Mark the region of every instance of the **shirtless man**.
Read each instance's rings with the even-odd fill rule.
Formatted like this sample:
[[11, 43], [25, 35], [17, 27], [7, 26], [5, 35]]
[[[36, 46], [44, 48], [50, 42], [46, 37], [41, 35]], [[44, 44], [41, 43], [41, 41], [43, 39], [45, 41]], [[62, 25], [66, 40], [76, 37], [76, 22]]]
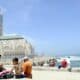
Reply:
[[14, 69], [15, 73], [15, 77], [18, 78], [24, 78], [24, 75], [22, 73], [22, 67], [19, 63], [18, 58], [15, 58], [12, 60], [13, 64], [12, 72]]

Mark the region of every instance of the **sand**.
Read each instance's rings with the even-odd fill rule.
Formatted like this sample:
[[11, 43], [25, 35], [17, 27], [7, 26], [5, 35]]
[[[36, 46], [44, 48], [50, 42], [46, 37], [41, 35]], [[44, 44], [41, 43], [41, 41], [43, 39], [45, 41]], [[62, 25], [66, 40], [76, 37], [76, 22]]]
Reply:
[[[50, 71], [46, 70], [48, 71], [40, 70], [42, 71], [38, 70], [33, 70], [33, 79], [27, 79], [29, 78], [25, 79], [11, 79], [12, 80], [80, 80], [80, 73], [78, 72], [74, 72], [60, 71]], [[6, 79], [9, 80], [10, 80], [10, 79]]]
[[33, 69], [33, 80], [80, 80], [80, 73], [78, 72], [74, 72], [60, 71], [39, 71], [41, 70], [37, 71], [39, 70], [34, 71]]
[[[9, 80], [80, 80], [80, 72], [76, 72], [72, 71], [74, 72], [69, 72], [65, 70], [57, 70], [57, 68], [53, 68], [41, 67], [33, 67], [33, 73], [32, 71], [33, 79], [27, 79], [29, 78], [25, 79], [27, 78], [23, 79], [6, 79]], [[10, 69], [9, 65], [7, 68]], [[76, 68], [76, 70], [79, 69], [80, 69], [80, 68]], [[73, 68], [73, 70], [74, 70], [74, 69]], [[2, 79], [1, 78], [1, 80], [2, 80]]]

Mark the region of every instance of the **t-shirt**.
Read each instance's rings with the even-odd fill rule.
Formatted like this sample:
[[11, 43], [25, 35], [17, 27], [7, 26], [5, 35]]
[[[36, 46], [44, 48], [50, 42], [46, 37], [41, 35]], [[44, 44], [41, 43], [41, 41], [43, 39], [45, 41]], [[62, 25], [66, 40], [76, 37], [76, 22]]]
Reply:
[[68, 65], [66, 60], [64, 60], [61, 62], [61, 66], [64, 68], [68, 67], [66, 66]]

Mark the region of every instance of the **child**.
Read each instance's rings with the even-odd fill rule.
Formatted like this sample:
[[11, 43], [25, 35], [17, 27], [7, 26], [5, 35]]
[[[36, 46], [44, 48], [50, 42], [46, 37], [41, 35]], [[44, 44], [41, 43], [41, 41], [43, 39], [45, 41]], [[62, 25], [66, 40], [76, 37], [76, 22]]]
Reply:
[[15, 77], [18, 78], [24, 78], [24, 75], [22, 73], [22, 68], [19, 63], [18, 58], [15, 58], [12, 60], [13, 64], [12, 72], [14, 69], [15, 73]]

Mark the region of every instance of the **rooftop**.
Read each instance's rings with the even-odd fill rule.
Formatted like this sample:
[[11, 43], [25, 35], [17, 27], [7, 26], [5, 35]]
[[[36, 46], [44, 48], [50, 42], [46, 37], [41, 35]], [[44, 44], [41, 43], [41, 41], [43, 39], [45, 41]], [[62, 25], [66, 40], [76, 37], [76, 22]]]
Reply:
[[0, 36], [0, 40], [8, 40], [19, 39], [23, 39], [25, 38], [19, 35], [11, 35], [9, 36]]

